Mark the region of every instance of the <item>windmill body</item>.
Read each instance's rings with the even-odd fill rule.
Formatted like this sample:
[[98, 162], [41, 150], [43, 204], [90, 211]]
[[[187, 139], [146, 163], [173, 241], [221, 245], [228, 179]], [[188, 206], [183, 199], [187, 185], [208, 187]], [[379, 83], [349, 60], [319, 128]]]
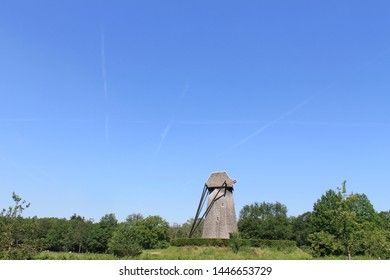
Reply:
[[[230, 238], [231, 233], [237, 232], [237, 225], [234, 200], [233, 197], [233, 185], [236, 181], [231, 180], [226, 172], [213, 172], [209, 177], [204, 187], [198, 209], [195, 217], [193, 226], [189, 235], [191, 237], [201, 222], [204, 221], [202, 236], [204, 238]], [[199, 218], [203, 205], [205, 202], [207, 198], [207, 207], [201, 218]]]

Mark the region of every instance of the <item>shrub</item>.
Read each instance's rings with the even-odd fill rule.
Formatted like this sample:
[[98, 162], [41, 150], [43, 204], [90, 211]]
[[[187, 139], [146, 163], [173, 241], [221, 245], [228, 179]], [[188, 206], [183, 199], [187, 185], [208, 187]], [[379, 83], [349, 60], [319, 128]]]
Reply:
[[238, 233], [234, 233], [231, 235], [231, 239], [230, 246], [235, 254], [237, 254], [240, 249], [242, 245], [243, 244], [242, 239], [239, 238], [239, 234]]
[[138, 235], [135, 228], [125, 223], [118, 226], [118, 227], [114, 232], [112, 237], [109, 243], [109, 252], [119, 257], [130, 256], [132, 257], [140, 255], [142, 253], [142, 249], [138, 242]]
[[252, 247], [266, 248], [267, 247], [271, 248], [275, 248], [279, 250], [283, 250], [289, 248], [294, 248], [296, 247], [296, 243], [295, 241], [287, 240], [275, 240], [257, 239], [243, 239], [243, 244]]

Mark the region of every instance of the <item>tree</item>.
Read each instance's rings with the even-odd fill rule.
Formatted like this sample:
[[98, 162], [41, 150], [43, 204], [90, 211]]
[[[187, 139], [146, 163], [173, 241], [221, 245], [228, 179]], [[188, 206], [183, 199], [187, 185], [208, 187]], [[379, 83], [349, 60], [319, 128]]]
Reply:
[[291, 228], [287, 214], [287, 207], [279, 202], [273, 203], [262, 202], [260, 204], [256, 202], [250, 205], [245, 205], [240, 212], [240, 216], [238, 224], [238, 228], [241, 236], [244, 238], [255, 238], [259, 239], [282, 240], [291, 238]]
[[112, 237], [109, 242], [109, 249], [108, 247], [109, 252], [119, 257], [130, 256], [134, 257], [139, 255], [142, 253], [142, 249], [139, 243], [139, 235], [136, 228], [128, 223], [121, 223], [115, 230]]
[[[170, 225], [169, 234], [170, 239], [179, 238], [187, 238], [193, 224], [194, 219], [190, 218], [184, 223], [180, 225], [181, 224], [176, 224], [176, 223], [171, 226]], [[199, 238], [202, 236], [203, 224], [202, 222], [191, 237], [195, 238]]]
[[334, 225], [334, 217], [338, 214], [339, 208], [340, 203], [342, 199], [341, 193], [337, 193], [332, 189], [326, 191], [325, 195], [322, 195], [320, 199], [319, 198], [313, 207], [312, 219], [312, 223], [315, 231], [323, 231], [333, 235], [336, 234], [336, 229]]
[[302, 246], [307, 246], [311, 245], [308, 239], [309, 234], [313, 233], [313, 227], [311, 219], [312, 215], [312, 212], [306, 212], [296, 217], [292, 217], [290, 223], [291, 221], [293, 239], [297, 242], [297, 246], [301, 247]]
[[24, 220], [21, 215], [25, 209], [29, 207], [31, 203], [28, 203], [16, 194], [12, 193], [12, 198], [15, 204], [7, 209], [3, 209], [0, 213], [0, 259], [30, 259], [35, 254], [36, 249], [33, 243], [29, 237], [32, 233], [33, 229], [33, 223], [24, 223]]
[[150, 216], [146, 218], [142, 218], [142, 215], [137, 214], [135, 215], [130, 215], [127, 220], [116, 228], [110, 241], [109, 242], [109, 252], [110, 252], [118, 256], [123, 256], [127, 255], [131, 256], [139, 254], [139, 250], [146, 249], [165, 248], [169, 246], [169, 224], [159, 216]]
[[318, 257], [321, 257], [329, 255], [340, 255], [342, 251], [342, 245], [339, 239], [336, 238], [336, 236], [325, 231], [318, 231], [313, 233], [308, 236], [308, 241], [310, 242], [312, 250], [313, 250], [313, 254]]
[[344, 181], [338, 191], [329, 190], [314, 204], [313, 209], [312, 220], [314, 233], [310, 234], [308, 238], [315, 253], [320, 256], [330, 254], [336, 255], [344, 253], [350, 260], [353, 254], [365, 254], [369, 252], [370, 255], [379, 254], [378, 248], [374, 249], [374, 242], [368, 242], [366, 237], [372, 232], [376, 233], [375, 240], [379, 241], [383, 239], [382, 236], [381, 225], [382, 221], [365, 194], [347, 194], [346, 185], [346, 181]]
[[58, 221], [60, 219], [56, 218], [38, 218], [40, 219], [36, 219], [36, 229], [34, 235], [34, 237], [37, 241], [39, 245], [39, 249], [41, 250], [45, 250], [60, 251], [61, 247], [59, 243], [63, 238], [63, 237], [59, 235], [64, 233], [63, 231], [59, 231], [57, 236], [53, 236], [53, 229]]
[[362, 229], [356, 234], [359, 239], [359, 247], [360, 251], [356, 252], [359, 254], [363, 254], [371, 258], [388, 259], [390, 256], [390, 245], [388, 241], [387, 236], [388, 232], [383, 228], [378, 227], [372, 224], [373, 223], [364, 222], [361, 226]]
[[87, 239], [87, 245], [88, 251], [96, 253], [105, 253], [108, 249], [108, 243], [112, 236], [114, 231], [118, 224], [115, 214], [111, 214], [107, 214], [100, 219], [99, 223], [93, 224], [91, 229], [88, 234]]
[[387, 233], [387, 240], [390, 240], [390, 211], [383, 211], [378, 214], [381, 219], [382, 223], [382, 227]]
[[139, 240], [141, 247], [145, 249], [166, 248], [169, 246], [169, 223], [159, 216], [150, 216], [142, 220], [137, 221], [134, 225], [139, 235]]
[[131, 224], [135, 224], [137, 222], [144, 220], [144, 218], [142, 214], [138, 213], [133, 213], [135, 214], [131, 214], [127, 216], [126, 221], [127, 223]]
[[69, 222], [70, 228], [69, 234], [70, 234], [69, 238], [71, 241], [71, 251], [80, 253], [85, 251], [86, 247], [87, 239], [88, 232], [89, 232], [92, 226], [92, 222], [87, 220], [83, 217], [79, 215], [73, 214], [71, 217]]

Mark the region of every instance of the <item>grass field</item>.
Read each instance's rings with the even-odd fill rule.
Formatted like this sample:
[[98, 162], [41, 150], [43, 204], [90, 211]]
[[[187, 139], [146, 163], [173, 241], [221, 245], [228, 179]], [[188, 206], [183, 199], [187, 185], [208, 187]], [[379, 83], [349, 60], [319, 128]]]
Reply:
[[[263, 249], [257, 248], [244, 247], [236, 254], [228, 247], [204, 247], [192, 246], [178, 247], [172, 246], [166, 249], [150, 250], [144, 250], [142, 254], [135, 258], [129, 258], [127, 259], [148, 260], [305, 260], [312, 259], [312, 256], [298, 248], [294, 248], [283, 250], [279, 250], [272, 248], [267, 248]], [[43, 252], [37, 254], [35, 259], [44, 260], [113, 260], [120, 259], [110, 254], [89, 254], [67, 253]]]

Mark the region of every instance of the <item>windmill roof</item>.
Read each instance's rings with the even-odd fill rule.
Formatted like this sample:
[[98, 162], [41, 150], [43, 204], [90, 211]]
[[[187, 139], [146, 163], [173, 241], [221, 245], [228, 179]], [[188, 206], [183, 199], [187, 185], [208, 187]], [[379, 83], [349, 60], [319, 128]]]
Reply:
[[226, 171], [222, 171], [220, 172], [215, 172], [211, 173], [206, 183], [207, 187], [210, 188], [214, 188], [223, 186], [223, 185], [226, 181], [227, 187], [233, 187], [233, 183]]

